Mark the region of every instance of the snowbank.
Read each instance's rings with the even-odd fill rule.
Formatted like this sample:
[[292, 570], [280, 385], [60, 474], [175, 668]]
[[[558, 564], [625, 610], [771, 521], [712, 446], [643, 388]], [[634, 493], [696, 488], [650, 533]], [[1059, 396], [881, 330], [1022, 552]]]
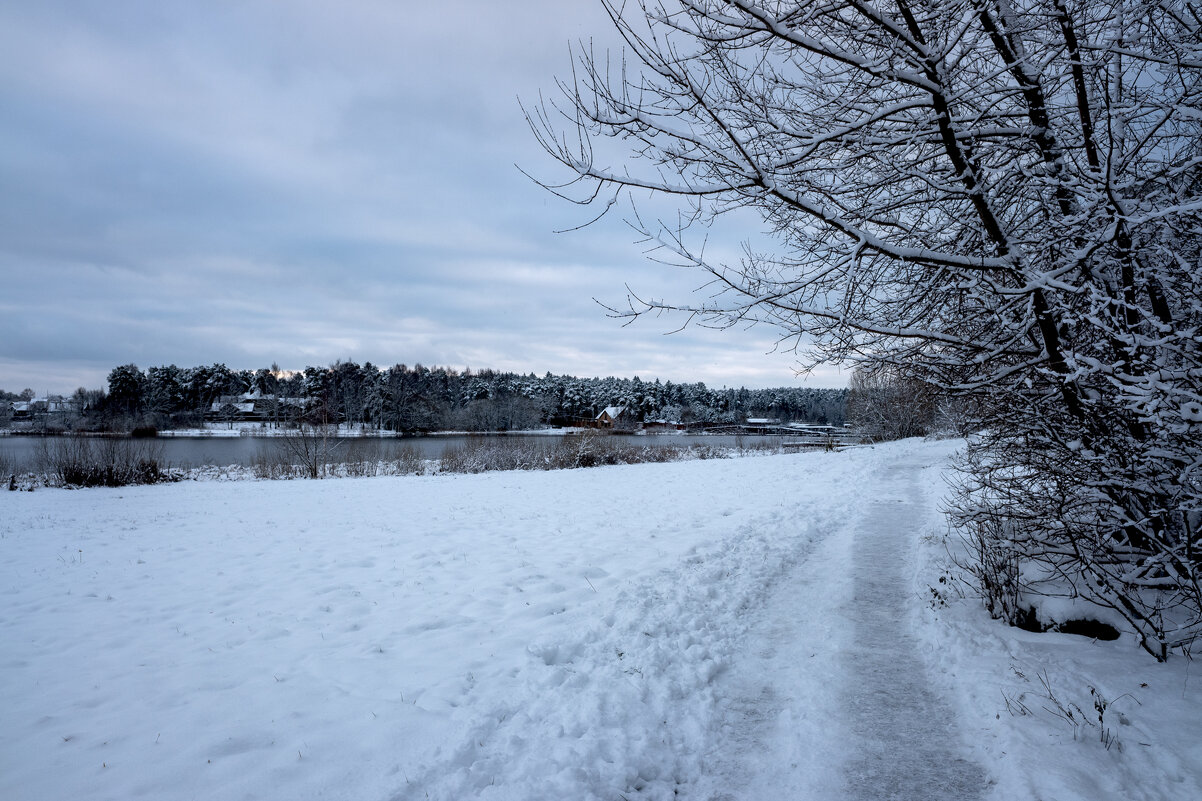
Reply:
[[[1099, 641], [1071, 634], [1027, 632], [989, 620], [976, 600], [959, 597], [954, 587], [938, 580], [957, 571], [948, 555], [961, 547], [937, 513], [938, 499], [946, 488], [936, 472], [926, 471], [928, 532], [914, 578], [917, 596], [926, 602], [915, 607], [916, 622], [925, 640], [930, 672], [955, 704], [974, 756], [991, 769], [995, 783], [987, 797], [1001, 801], [1020, 799], [1121, 799], [1132, 801], [1202, 798], [1202, 670], [1190, 657], [1179, 653], [1160, 665], [1139, 649], [1134, 635], [1128, 632], [1115, 641]], [[1064, 619], [1082, 614], [1123, 626], [1120, 617], [1061, 599], [1049, 599], [1048, 609], [1062, 609]]]

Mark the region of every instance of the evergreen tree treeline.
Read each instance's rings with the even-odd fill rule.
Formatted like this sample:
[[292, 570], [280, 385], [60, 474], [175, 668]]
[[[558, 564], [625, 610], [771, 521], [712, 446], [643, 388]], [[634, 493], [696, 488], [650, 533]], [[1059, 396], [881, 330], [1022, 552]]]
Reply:
[[256, 370], [233, 370], [222, 364], [182, 368], [175, 365], [151, 367], [143, 371], [133, 364], [118, 366], [109, 373], [107, 397], [91, 391], [90, 413], [125, 418], [136, 424], [163, 428], [192, 425], [213, 414], [214, 407], [255, 392], [277, 405], [276, 422], [289, 422], [301, 414], [316, 422], [338, 422], [403, 432], [446, 430], [504, 431], [545, 425], [568, 425], [593, 418], [607, 406], [624, 406], [639, 420], [666, 420], [691, 424], [739, 423], [750, 417], [842, 425], [847, 394], [845, 389], [791, 388], [761, 389], [710, 389], [703, 383], [679, 383], [618, 378], [583, 378], [547, 373], [541, 377], [531, 374], [397, 364], [387, 368], [341, 361], [329, 366], [310, 366], [301, 371], [284, 371], [275, 366]]

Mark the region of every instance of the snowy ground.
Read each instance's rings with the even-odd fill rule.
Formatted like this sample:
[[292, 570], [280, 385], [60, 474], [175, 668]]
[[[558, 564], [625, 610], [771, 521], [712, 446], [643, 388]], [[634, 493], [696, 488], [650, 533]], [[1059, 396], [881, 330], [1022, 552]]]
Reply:
[[[943, 554], [936, 505], [949, 444], [909, 442], [848, 451], [567, 471], [286, 482], [195, 483], [120, 489], [0, 494], [0, 799], [65, 799], [704, 799], [1174, 799], [1202, 797], [1202, 675], [1185, 657], [1159, 666], [1127, 642], [1095, 643], [1069, 635], [1035, 635], [999, 627], [968, 600], [930, 608]], [[1071, 725], [1048, 710], [1043, 680], [1062, 704], [1075, 703], [1096, 720], [1090, 686], [1109, 702], [1101, 726]]]

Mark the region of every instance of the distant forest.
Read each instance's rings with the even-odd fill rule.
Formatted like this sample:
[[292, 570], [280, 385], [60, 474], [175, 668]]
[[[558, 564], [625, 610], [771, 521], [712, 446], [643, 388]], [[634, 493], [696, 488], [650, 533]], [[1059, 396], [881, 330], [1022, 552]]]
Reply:
[[[72, 428], [117, 430], [182, 428], [215, 421], [245, 419], [252, 403], [255, 420], [274, 423], [341, 423], [401, 432], [424, 432], [444, 430], [505, 431], [592, 421], [605, 407], [625, 407], [628, 419], [639, 422], [662, 420], [700, 427], [742, 422], [751, 417], [774, 418], [782, 422], [843, 424], [848, 390], [804, 388], [750, 389], [711, 389], [702, 383], [679, 383], [617, 378], [584, 378], [549, 374], [541, 375], [397, 364], [384, 369], [370, 363], [338, 362], [330, 366], [307, 367], [302, 371], [285, 371], [276, 367], [235, 371], [222, 364], [183, 368], [172, 365], [140, 369], [131, 363], [111, 370], [107, 389], [81, 389], [54, 405]], [[18, 395], [0, 392], [0, 401], [30, 401], [30, 391]]]

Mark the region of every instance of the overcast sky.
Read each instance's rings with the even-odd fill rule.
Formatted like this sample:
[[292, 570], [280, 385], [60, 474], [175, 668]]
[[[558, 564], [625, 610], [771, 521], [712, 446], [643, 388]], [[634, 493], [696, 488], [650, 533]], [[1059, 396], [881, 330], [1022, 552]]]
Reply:
[[[293, 367], [347, 360], [662, 379], [755, 387], [797, 385], [794, 355], [773, 351], [772, 330], [670, 332], [679, 321], [653, 318], [624, 328], [592, 300], [622, 304], [627, 283], [643, 295], [687, 300], [701, 276], [648, 262], [619, 216], [575, 233], [555, 234], [592, 216], [538, 189], [515, 168], [558, 175], [527, 129], [517, 99], [533, 100], [570, 69], [568, 43], [586, 37], [607, 45], [614, 38], [596, 0], [305, 1], [41, 0], [0, 4], [0, 388], [54, 393], [101, 385], [114, 365], [227, 363], [232, 368]], [[806, 378], [808, 386], [839, 386], [846, 378], [830, 371]]]

